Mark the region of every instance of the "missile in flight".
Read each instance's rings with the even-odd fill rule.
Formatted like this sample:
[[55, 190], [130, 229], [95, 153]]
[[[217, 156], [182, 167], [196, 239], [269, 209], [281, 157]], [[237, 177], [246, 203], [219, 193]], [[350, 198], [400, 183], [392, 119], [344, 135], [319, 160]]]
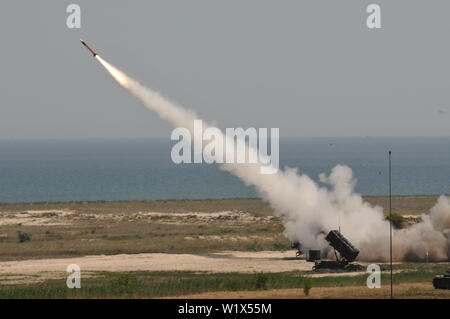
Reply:
[[94, 50], [81, 39], [80, 40], [81, 42], [93, 55], [95, 57], [98, 55]]

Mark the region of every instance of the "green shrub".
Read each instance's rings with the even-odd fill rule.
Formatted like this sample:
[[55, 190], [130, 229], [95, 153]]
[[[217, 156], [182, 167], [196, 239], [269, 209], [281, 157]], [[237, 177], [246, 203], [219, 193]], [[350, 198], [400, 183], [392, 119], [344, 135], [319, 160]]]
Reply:
[[291, 249], [291, 245], [290, 245], [289, 241], [277, 241], [273, 243], [273, 249], [276, 250], [283, 251]]
[[395, 229], [399, 229], [403, 228], [405, 219], [404, 218], [402, 215], [397, 214], [393, 213], [391, 219], [388, 214], [388, 216], [386, 216], [386, 220], [391, 220], [392, 222], [392, 224]]
[[309, 296], [309, 293], [313, 285], [312, 284], [312, 279], [310, 278], [305, 278], [303, 286], [303, 289], [305, 296]]
[[256, 279], [255, 284], [256, 288], [262, 290], [266, 290], [267, 288], [267, 283], [268, 279], [267, 275], [262, 272], [260, 272], [256, 274]]
[[137, 278], [130, 273], [130, 274], [126, 273], [122, 273], [112, 280], [111, 286], [111, 290], [115, 293], [120, 295], [124, 295], [126, 296], [133, 293], [133, 292], [136, 288], [138, 281], [137, 283]]
[[28, 233], [20, 231], [17, 231], [18, 242], [21, 243], [28, 241], [32, 240], [31, 239], [31, 237]]

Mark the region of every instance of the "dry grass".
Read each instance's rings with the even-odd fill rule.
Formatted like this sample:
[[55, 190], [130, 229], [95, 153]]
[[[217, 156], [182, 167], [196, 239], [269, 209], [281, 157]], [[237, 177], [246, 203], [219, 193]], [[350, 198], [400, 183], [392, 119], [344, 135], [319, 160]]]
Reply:
[[[389, 279], [387, 275], [382, 276], [382, 289], [370, 289], [366, 287], [367, 273], [355, 277], [341, 276], [312, 278], [304, 272], [258, 273], [219, 273], [183, 271], [150, 271], [133, 271], [131, 272], [93, 272], [86, 276], [82, 276], [81, 289], [67, 289], [64, 277], [49, 278], [43, 281], [24, 284], [19, 282], [0, 286], [0, 298], [159, 298], [163, 297], [189, 299], [196, 298], [307, 298], [355, 298], [378, 299], [389, 298]], [[394, 298], [450, 298], [450, 290], [437, 290], [432, 287], [431, 280], [435, 276], [433, 272], [412, 271], [404, 273], [394, 274]], [[307, 282], [311, 283], [308, 295], [305, 294], [305, 287]], [[10, 279], [20, 281], [18, 277]], [[441, 269], [446, 265], [438, 265]]]
[[[111, 210], [100, 208], [95, 203], [86, 210], [78, 210], [74, 207], [63, 207], [71, 214], [59, 215], [55, 213], [56, 207], [49, 207], [48, 214], [32, 214], [30, 209], [44, 210], [40, 203], [37, 207], [31, 207], [26, 210], [18, 210], [19, 206], [14, 206], [14, 210], [4, 210], [0, 215], [0, 260], [12, 260], [57, 257], [70, 257], [88, 255], [140, 253], [202, 253], [229, 250], [254, 251], [263, 250], [281, 250], [290, 248], [290, 242], [281, 234], [283, 228], [280, 220], [269, 216], [260, 216], [236, 210], [232, 211], [208, 213], [191, 211], [187, 213], [161, 213], [163, 206], [160, 211], [142, 210], [141, 206], [126, 209], [122, 211], [117, 207]], [[18, 230], [30, 234], [32, 240], [20, 243], [17, 239]]]
[[[146, 201], [101, 201], [89, 202], [33, 203], [0, 204], [0, 211], [12, 211], [19, 212], [25, 210], [54, 210], [63, 209], [93, 213], [102, 213], [106, 212], [115, 213], [130, 213], [142, 211], [175, 212], [214, 212], [226, 210], [235, 210], [244, 211], [259, 216], [265, 216], [272, 215], [273, 211], [269, 204], [261, 199], [257, 198], [250, 198], [248, 199], [222, 199], [200, 200], [168, 200]], [[399, 214], [406, 215], [410, 214], [414, 215], [426, 212], [437, 202], [438, 195], [419, 195], [417, 196], [393, 196], [392, 202], [394, 211]], [[386, 209], [388, 204], [388, 198], [385, 196], [364, 196], [365, 200], [372, 204], [381, 206]]]
[[[312, 299], [386, 299], [390, 298], [390, 289], [388, 285], [384, 285], [379, 289], [370, 289], [366, 287], [360, 286], [328, 287], [313, 287], [309, 292], [309, 296], [305, 296], [303, 288], [274, 289], [270, 290], [234, 291], [220, 291], [178, 296], [175, 298], [186, 299], [201, 299], [205, 298], [218, 299], [263, 299], [267, 298], [280, 299], [301, 299], [305, 298]], [[394, 298], [402, 299], [431, 298], [450, 298], [450, 291], [434, 289], [430, 282], [414, 282], [412, 283], [403, 283], [395, 285], [394, 290]]]
[[[225, 199], [223, 200], [183, 200], [159, 201], [38, 203], [20, 204], [0, 204], [0, 260], [9, 260], [56, 257], [68, 257], [88, 255], [158, 252], [173, 253], [203, 253], [227, 250], [252, 251], [265, 250], [284, 250], [289, 248], [290, 243], [282, 234], [283, 227], [279, 218], [272, 217], [272, 210], [268, 204], [260, 199]], [[396, 214], [416, 215], [427, 211], [436, 202], [436, 196], [403, 196], [392, 199]], [[31, 234], [31, 242], [17, 243], [17, 230]], [[369, 202], [383, 206], [388, 203], [386, 197], [365, 197]], [[219, 212], [229, 212], [232, 216], [225, 216]]]

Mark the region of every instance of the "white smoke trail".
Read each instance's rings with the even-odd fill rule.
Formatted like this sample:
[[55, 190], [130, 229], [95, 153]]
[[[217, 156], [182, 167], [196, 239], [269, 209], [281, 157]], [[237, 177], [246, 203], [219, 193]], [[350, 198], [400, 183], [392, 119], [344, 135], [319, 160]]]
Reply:
[[[389, 251], [388, 246], [389, 223], [384, 219], [382, 208], [373, 206], [363, 200], [361, 195], [354, 193], [355, 180], [349, 167], [336, 165], [329, 176], [321, 175], [321, 181], [330, 187], [320, 187], [306, 175], [299, 174], [297, 170], [288, 168], [275, 174], [265, 175], [260, 173], [261, 164], [223, 164], [221, 168], [239, 177], [248, 185], [254, 185], [274, 209], [276, 214], [283, 217], [285, 221], [285, 234], [292, 240], [298, 241], [306, 248], [315, 248], [325, 250], [328, 246], [323, 237], [330, 229], [336, 229], [339, 219], [342, 232], [361, 250], [359, 258], [363, 260], [387, 260]], [[394, 231], [394, 256], [396, 260], [415, 259], [444, 260], [448, 259], [450, 255], [450, 200], [442, 196], [429, 215], [423, 215], [421, 222], [408, 229]], [[193, 129], [195, 114], [169, 101], [156, 92], [143, 86], [107, 62], [97, 55], [97, 59], [119, 83], [142, 101], [145, 106], [176, 127], [188, 128], [194, 138]], [[258, 152], [250, 148], [238, 151]]]

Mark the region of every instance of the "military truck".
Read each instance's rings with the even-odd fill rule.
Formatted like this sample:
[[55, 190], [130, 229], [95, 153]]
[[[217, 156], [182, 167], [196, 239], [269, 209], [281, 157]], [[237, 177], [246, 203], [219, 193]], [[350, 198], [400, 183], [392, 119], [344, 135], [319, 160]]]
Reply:
[[433, 280], [433, 285], [435, 289], [445, 289], [450, 290], [450, 269], [448, 269], [447, 272], [447, 274], [441, 275], [437, 275]]
[[314, 270], [325, 269], [339, 269], [349, 271], [353, 271], [362, 269], [362, 266], [355, 264], [351, 264], [357, 257], [360, 251], [352, 245], [338, 230], [331, 230], [325, 238], [325, 239], [330, 245], [334, 249], [336, 260], [326, 260], [316, 261], [312, 269]]

